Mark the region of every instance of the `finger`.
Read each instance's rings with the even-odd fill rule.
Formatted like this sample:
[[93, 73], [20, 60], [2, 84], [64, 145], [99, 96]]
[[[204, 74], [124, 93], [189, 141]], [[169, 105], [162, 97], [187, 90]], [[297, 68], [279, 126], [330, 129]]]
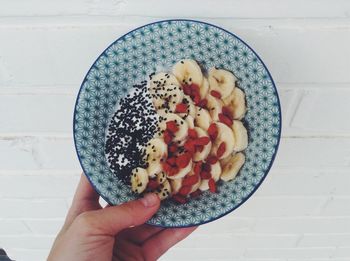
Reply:
[[159, 197], [154, 194], [146, 194], [144, 197], [138, 200], [131, 201], [118, 206], [114, 206], [102, 209], [95, 211], [88, 212], [80, 216], [80, 222], [85, 223], [80, 226], [92, 230], [92, 233], [102, 233], [114, 236], [120, 231], [124, 229], [128, 228], [132, 226], [137, 226], [143, 224], [155, 214], [159, 207], [160, 203]]
[[133, 244], [133, 243], [126, 240], [120, 240], [115, 242], [113, 250], [113, 256], [112, 260], [114, 261], [131, 260], [144, 260], [142, 257], [142, 252], [140, 246]]
[[165, 228], [152, 226], [150, 225], [145, 224], [143, 225], [126, 229], [122, 231], [122, 232], [118, 234], [118, 238], [122, 238], [130, 241], [136, 244], [140, 244], [147, 240], [149, 238], [163, 230]]
[[143, 252], [146, 256], [146, 260], [156, 260], [166, 252], [170, 248], [185, 238], [193, 232], [197, 227], [190, 227], [186, 228], [182, 228], [166, 229], [150, 238], [143, 244]]

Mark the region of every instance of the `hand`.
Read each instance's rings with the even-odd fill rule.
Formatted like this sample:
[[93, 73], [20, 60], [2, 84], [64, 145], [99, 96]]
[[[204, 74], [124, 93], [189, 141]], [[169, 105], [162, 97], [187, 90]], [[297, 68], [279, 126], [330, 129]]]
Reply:
[[119, 260], [156, 260], [175, 244], [185, 238], [194, 231], [197, 227], [166, 229], [143, 224], [155, 214], [160, 205], [159, 198], [154, 194], [147, 194], [144, 198], [126, 203], [118, 206], [109, 206], [103, 209], [99, 203], [99, 196], [91, 186], [85, 175], [82, 175], [70, 209], [68, 212], [65, 222], [54, 243], [48, 258], [49, 261], [57, 261], [61, 260], [68, 261], [98, 260], [102, 261]]

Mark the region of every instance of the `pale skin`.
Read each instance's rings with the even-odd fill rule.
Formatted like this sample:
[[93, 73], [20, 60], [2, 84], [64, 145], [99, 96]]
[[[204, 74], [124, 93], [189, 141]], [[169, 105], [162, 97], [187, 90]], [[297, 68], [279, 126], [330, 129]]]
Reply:
[[194, 231], [197, 227], [166, 229], [145, 224], [157, 211], [160, 205], [160, 199], [154, 194], [148, 194], [142, 199], [133, 201], [117, 206], [111, 206], [102, 208], [99, 202], [99, 196], [91, 186], [85, 175], [82, 175], [71, 206], [68, 212], [64, 225], [55, 240], [48, 258], [49, 261], [68, 261], [72, 260], [77, 261], [93, 260], [108, 261], [112, 260], [115, 261], [130, 260], [139, 261], [143, 260], [148, 261], [156, 260], [174, 245], [185, 238]]

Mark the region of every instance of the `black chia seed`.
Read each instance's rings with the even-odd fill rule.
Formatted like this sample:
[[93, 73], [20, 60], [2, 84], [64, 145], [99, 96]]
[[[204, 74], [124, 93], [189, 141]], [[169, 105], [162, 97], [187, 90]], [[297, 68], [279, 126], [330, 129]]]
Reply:
[[119, 177], [124, 183], [130, 185], [130, 177], [134, 168], [139, 167], [147, 168], [147, 164], [143, 160], [145, 155], [144, 148], [157, 130], [157, 124], [158, 122], [157, 115], [149, 95], [146, 82], [143, 82], [139, 85], [134, 85], [134, 92], [126, 97], [122, 98], [120, 101], [116, 111], [111, 120], [109, 125], [106, 137], [105, 152], [109, 166], [113, 173]]

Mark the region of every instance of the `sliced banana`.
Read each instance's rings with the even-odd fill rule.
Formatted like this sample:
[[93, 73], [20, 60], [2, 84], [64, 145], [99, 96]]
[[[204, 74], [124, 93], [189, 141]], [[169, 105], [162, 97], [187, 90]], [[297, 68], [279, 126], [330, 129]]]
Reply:
[[248, 145], [248, 136], [247, 131], [242, 122], [238, 120], [234, 120], [233, 123], [232, 128], [235, 139], [234, 150], [235, 151], [237, 152], [242, 151], [246, 149]]
[[209, 70], [209, 74], [208, 81], [209, 79], [210, 90], [212, 90], [216, 91], [220, 93], [222, 98], [228, 97], [232, 92], [235, 86], [236, 77], [230, 72], [222, 69], [217, 69], [214, 67]]
[[160, 117], [159, 118], [159, 126], [161, 130], [165, 130], [166, 128], [166, 122], [171, 121], [175, 121], [178, 127], [178, 131], [174, 134], [174, 140], [176, 141], [180, 141], [184, 140], [187, 136], [188, 130], [188, 125], [186, 121], [182, 119], [179, 115], [172, 113], [166, 113], [166, 111], [164, 110], [159, 110], [158, 113]]
[[160, 184], [164, 183], [167, 179], [167, 177], [164, 171], [162, 171], [156, 175], [156, 179], [158, 184]]
[[149, 179], [147, 171], [148, 170], [138, 167], [132, 171], [131, 178], [131, 183], [132, 191], [137, 193], [139, 194], [143, 192], [146, 189]]
[[186, 120], [187, 123], [189, 128], [194, 128], [195, 127], [194, 124], [194, 118], [190, 115], [188, 115], [185, 120]]
[[232, 94], [227, 97], [224, 99], [223, 100], [225, 106], [227, 106], [230, 110], [234, 119], [236, 119], [241, 120], [244, 116], [246, 112], [247, 108], [246, 109], [245, 94], [241, 89], [237, 88], [235, 88], [232, 93]]
[[195, 126], [201, 127], [202, 129], [207, 130], [209, 127], [212, 121], [212, 119], [209, 113], [206, 109], [200, 107], [196, 107], [195, 124]]
[[[212, 145], [211, 140], [207, 145], [206, 144], [201, 152], [197, 151], [194, 153], [193, 157], [193, 161], [196, 162], [203, 160], [207, 158], [211, 150]], [[194, 128], [198, 135], [198, 137], [209, 137], [209, 136], [206, 131], [199, 127], [196, 127]]]
[[184, 95], [183, 91], [182, 90], [179, 86], [171, 84], [164, 87], [160, 90], [153, 93], [151, 93], [153, 104], [156, 110], [164, 109], [165, 108], [171, 111], [171, 112], [175, 112], [175, 109], [177, 104], [182, 102]]
[[201, 85], [200, 88], [200, 93], [201, 99], [204, 99], [206, 97], [209, 90], [209, 82], [203, 75], [203, 80]]
[[[211, 165], [211, 175], [215, 182], [219, 180], [222, 170], [219, 162], [214, 163], [216, 164]], [[209, 189], [209, 180], [207, 179], [202, 179], [199, 188], [201, 191], [205, 191]]]
[[193, 117], [194, 119], [196, 112], [196, 107], [192, 100], [190, 96], [186, 95], [184, 95], [183, 98], [182, 103], [183, 103], [187, 104], [188, 108], [188, 109], [186, 113], [176, 113], [182, 117], [187, 116], [185, 115], [189, 115]]
[[163, 200], [170, 196], [171, 192], [171, 186], [168, 180], [165, 180], [156, 191], [156, 193], [160, 199], [161, 200]]
[[180, 168], [178, 173], [172, 176], [168, 176], [168, 179], [179, 179], [184, 177], [185, 176], [191, 171], [192, 167], [192, 160], [190, 160], [189, 164], [184, 168], [181, 169]]
[[153, 92], [157, 90], [161, 90], [163, 86], [173, 85], [180, 86], [180, 84], [175, 76], [171, 73], [160, 72], [150, 77], [152, 78], [149, 81], [149, 91], [153, 93]]
[[206, 98], [207, 100], [207, 108], [210, 114], [213, 121], [219, 121], [219, 115], [222, 111], [223, 103], [220, 99], [216, 98], [209, 94]]
[[173, 179], [169, 180], [171, 185], [172, 191], [173, 194], [179, 193], [178, 192], [180, 189], [182, 185], [182, 180], [184, 179], [180, 178], [178, 179]]
[[[198, 177], [198, 181], [194, 184], [192, 186], [190, 193], [194, 192], [195, 191], [200, 187], [201, 183], [201, 179], [202, 178]], [[188, 175], [191, 176], [195, 174], [192, 170]]]
[[232, 155], [230, 161], [225, 165], [223, 167], [222, 173], [220, 178], [225, 181], [228, 181], [234, 179], [243, 165], [245, 161], [245, 155], [241, 152], [234, 155]]
[[198, 85], [199, 87], [201, 84], [203, 79], [203, 75], [201, 69], [197, 63], [196, 61], [189, 59], [183, 59], [185, 60], [181, 60], [174, 65], [172, 71], [175, 76], [180, 83], [181, 84], [189, 84], [193, 83]]
[[156, 174], [160, 173], [162, 170], [161, 160], [167, 157], [167, 146], [163, 140], [164, 139], [158, 138], [154, 138], [149, 141], [147, 146], [145, 150], [145, 160], [148, 165], [147, 170], [149, 176], [153, 178], [157, 175]]
[[214, 154], [215, 155], [217, 155], [217, 150], [222, 142], [226, 143], [225, 144], [225, 151], [221, 157], [218, 159], [222, 159], [226, 157], [231, 154], [234, 150], [235, 139], [234, 136], [232, 129], [225, 124], [224, 124], [220, 122], [216, 122], [217, 127], [218, 131], [218, 135], [216, 139], [215, 140], [213, 148]]
[[222, 168], [232, 159], [230, 158], [234, 155], [232, 152], [231, 154], [224, 158], [219, 161]]

